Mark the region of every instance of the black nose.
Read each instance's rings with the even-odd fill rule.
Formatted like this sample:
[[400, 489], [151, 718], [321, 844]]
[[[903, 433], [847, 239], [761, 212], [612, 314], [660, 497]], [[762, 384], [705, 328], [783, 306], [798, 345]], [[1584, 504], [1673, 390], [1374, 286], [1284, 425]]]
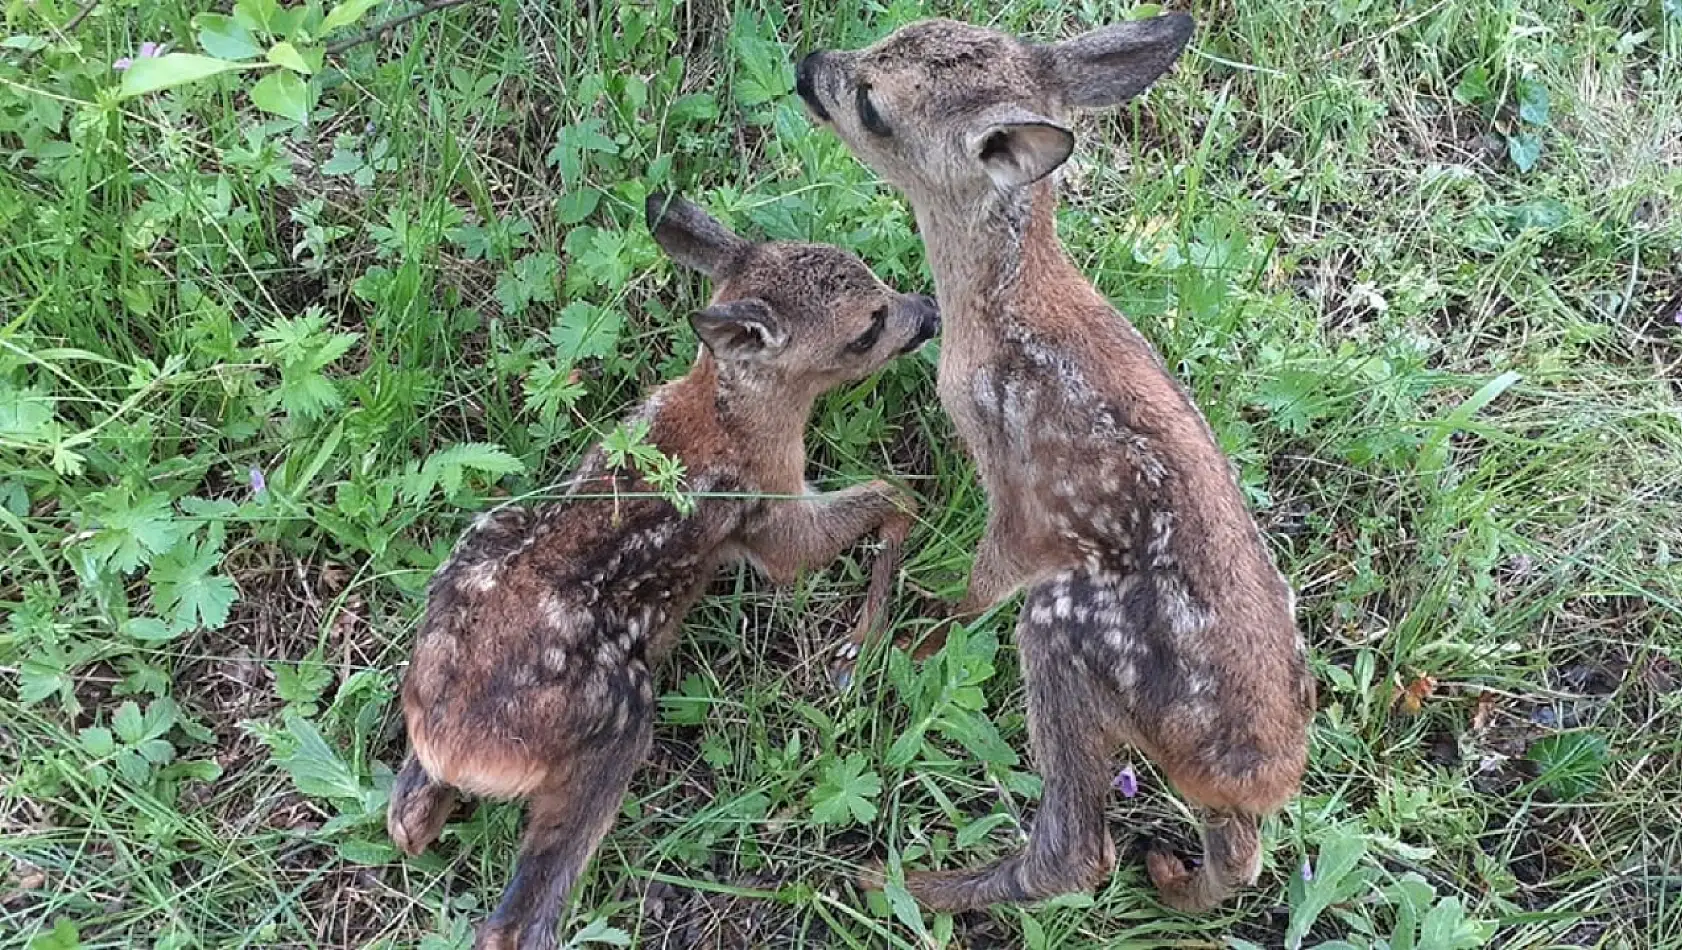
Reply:
[[817, 97], [813, 75], [818, 58], [822, 55], [820, 51], [814, 51], [800, 59], [795, 68], [797, 95], [803, 100], [814, 115], [821, 121], [830, 121], [830, 115]]
[[940, 333], [941, 323], [937, 302], [934, 298], [921, 294], [909, 296], [917, 308], [919, 321], [917, 330], [913, 337], [900, 352], [908, 353], [917, 349], [923, 344]]

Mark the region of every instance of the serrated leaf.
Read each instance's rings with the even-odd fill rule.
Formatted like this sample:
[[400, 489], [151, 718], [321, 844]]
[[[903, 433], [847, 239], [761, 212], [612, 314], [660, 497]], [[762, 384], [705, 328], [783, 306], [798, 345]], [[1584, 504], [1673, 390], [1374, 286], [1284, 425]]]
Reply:
[[138, 705], [132, 701], [126, 701], [119, 707], [112, 720], [112, 725], [117, 735], [124, 743], [132, 745], [145, 738], [145, 722]]
[[79, 735], [82, 746], [90, 755], [101, 758], [111, 755], [116, 750], [115, 740], [111, 731], [102, 727], [89, 727], [81, 730]]
[[202, 49], [212, 57], [223, 60], [243, 60], [253, 58], [261, 52], [261, 48], [250, 30], [233, 18], [226, 15], [208, 13], [197, 16], [194, 21], [198, 28], [197, 39]]
[[89, 497], [89, 502], [97, 501], [104, 510], [97, 515], [99, 527], [88, 541], [89, 549], [99, 560], [107, 562], [121, 573], [126, 574], [152, 561], [154, 557], [175, 547], [186, 531], [176, 519], [169, 496], [161, 492], [148, 494], [132, 501], [126, 489], [118, 488]]
[[173, 760], [175, 753], [173, 746], [164, 739], [148, 739], [136, 746], [135, 750], [148, 761], [155, 765], [164, 765]]
[[348, 799], [360, 799], [362, 787], [355, 774], [325, 741], [314, 724], [289, 711], [284, 714], [285, 724], [294, 744], [292, 751], [283, 756], [276, 756], [273, 761], [290, 774], [299, 792], [314, 797]]
[[574, 300], [562, 310], [559, 321], [551, 328], [549, 335], [559, 357], [569, 363], [588, 358], [599, 358], [611, 355], [616, 348], [623, 325], [623, 318], [617, 311]]
[[619, 947], [630, 947], [633, 942], [631, 935], [622, 929], [610, 926], [605, 918], [598, 917], [585, 927], [577, 931], [569, 941], [568, 946], [580, 946], [588, 944], [595, 944]]
[[122, 749], [116, 753], [114, 760], [118, 773], [132, 785], [144, 785], [151, 777], [152, 767], [138, 751], [131, 749]]
[[296, 73], [287, 70], [273, 70], [250, 89], [252, 103], [265, 111], [291, 119], [302, 125], [308, 122], [310, 108], [310, 88]]
[[877, 808], [873, 801], [882, 791], [882, 781], [876, 773], [868, 769], [868, 760], [863, 753], [855, 752], [842, 759], [832, 760], [826, 769], [823, 781], [812, 791], [813, 819], [820, 824], [846, 824], [850, 816], [856, 822], [868, 822], [876, 816]]
[[118, 95], [118, 99], [127, 99], [199, 81], [221, 74], [248, 68], [243, 64], [197, 54], [171, 53], [164, 56], [138, 59], [124, 72]]
[[310, 65], [294, 46], [290, 42], [282, 41], [273, 45], [268, 51], [266, 57], [268, 62], [284, 67], [300, 74], [309, 75], [314, 71]]
[[153, 602], [159, 613], [170, 617], [177, 628], [195, 628], [218, 629], [226, 623], [232, 605], [237, 598], [237, 590], [231, 578], [212, 572], [220, 563], [220, 554], [213, 546], [198, 546], [189, 540], [181, 544], [153, 564], [148, 575], [153, 585]]
[[324, 35], [333, 31], [356, 23], [370, 10], [382, 0], [349, 0], [339, 4], [326, 14], [320, 32]]
[[555, 208], [556, 216], [561, 223], [568, 226], [577, 224], [585, 220], [598, 207], [602, 192], [594, 188], [586, 187], [576, 187], [556, 201]]

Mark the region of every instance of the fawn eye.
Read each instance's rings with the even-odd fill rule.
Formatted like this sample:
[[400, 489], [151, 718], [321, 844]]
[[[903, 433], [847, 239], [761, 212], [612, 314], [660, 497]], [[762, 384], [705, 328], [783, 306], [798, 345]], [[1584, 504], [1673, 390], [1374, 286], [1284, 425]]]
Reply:
[[869, 351], [876, 345], [884, 328], [889, 309], [885, 305], [877, 309], [872, 315], [872, 323], [866, 331], [846, 346], [847, 353], [861, 354]]
[[856, 106], [860, 120], [866, 130], [878, 136], [887, 137], [891, 135], [891, 131], [875, 108], [870, 98], [871, 86], [867, 83], [862, 83], [857, 87], [856, 96]]

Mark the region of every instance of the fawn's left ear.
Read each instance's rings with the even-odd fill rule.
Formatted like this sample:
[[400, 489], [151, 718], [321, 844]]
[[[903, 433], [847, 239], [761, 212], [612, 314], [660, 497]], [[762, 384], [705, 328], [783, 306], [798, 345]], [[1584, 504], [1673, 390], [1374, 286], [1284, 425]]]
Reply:
[[723, 274], [736, 257], [749, 243], [693, 203], [681, 198], [657, 192], [650, 194], [645, 203], [645, 214], [647, 225], [656, 242], [673, 261], [715, 278]]
[[745, 298], [738, 300], [716, 304], [693, 314], [690, 319], [693, 328], [715, 358], [722, 361], [761, 361], [779, 352], [787, 342], [787, 333], [769, 305], [760, 298]]
[[1067, 160], [1073, 149], [1074, 137], [1071, 131], [1050, 119], [1016, 106], [1004, 106], [984, 112], [977, 118], [968, 137], [970, 151], [993, 181], [1001, 188], [1015, 188], [1030, 184], [1048, 175]]
[[1063, 102], [1078, 108], [1104, 108], [1125, 102], [1141, 93], [1169, 69], [1178, 58], [1194, 30], [1194, 20], [1185, 13], [1174, 13], [1146, 19], [1130, 21], [1103, 27], [1065, 41], [1036, 48]]

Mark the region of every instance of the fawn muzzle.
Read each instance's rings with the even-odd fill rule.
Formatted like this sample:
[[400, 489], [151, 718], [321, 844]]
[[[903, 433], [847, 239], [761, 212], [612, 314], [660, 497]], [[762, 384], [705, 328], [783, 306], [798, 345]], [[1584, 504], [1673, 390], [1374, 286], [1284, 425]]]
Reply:
[[814, 80], [814, 74], [818, 59], [822, 56], [821, 51], [814, 51], [801, 58], [795, 67], [796, 83], [796, 92], [816, 119], [825, 122], [831, 121], [831, 116], [818, 97]]
[[935, 299], [926, 295], [917, 294], [907, 297], [918, 312], [919, 321], [917, 331], [908, 343], [898, 351], [898, 356], [911, 353], [939, 334], [941, 324], [939, 310]]

